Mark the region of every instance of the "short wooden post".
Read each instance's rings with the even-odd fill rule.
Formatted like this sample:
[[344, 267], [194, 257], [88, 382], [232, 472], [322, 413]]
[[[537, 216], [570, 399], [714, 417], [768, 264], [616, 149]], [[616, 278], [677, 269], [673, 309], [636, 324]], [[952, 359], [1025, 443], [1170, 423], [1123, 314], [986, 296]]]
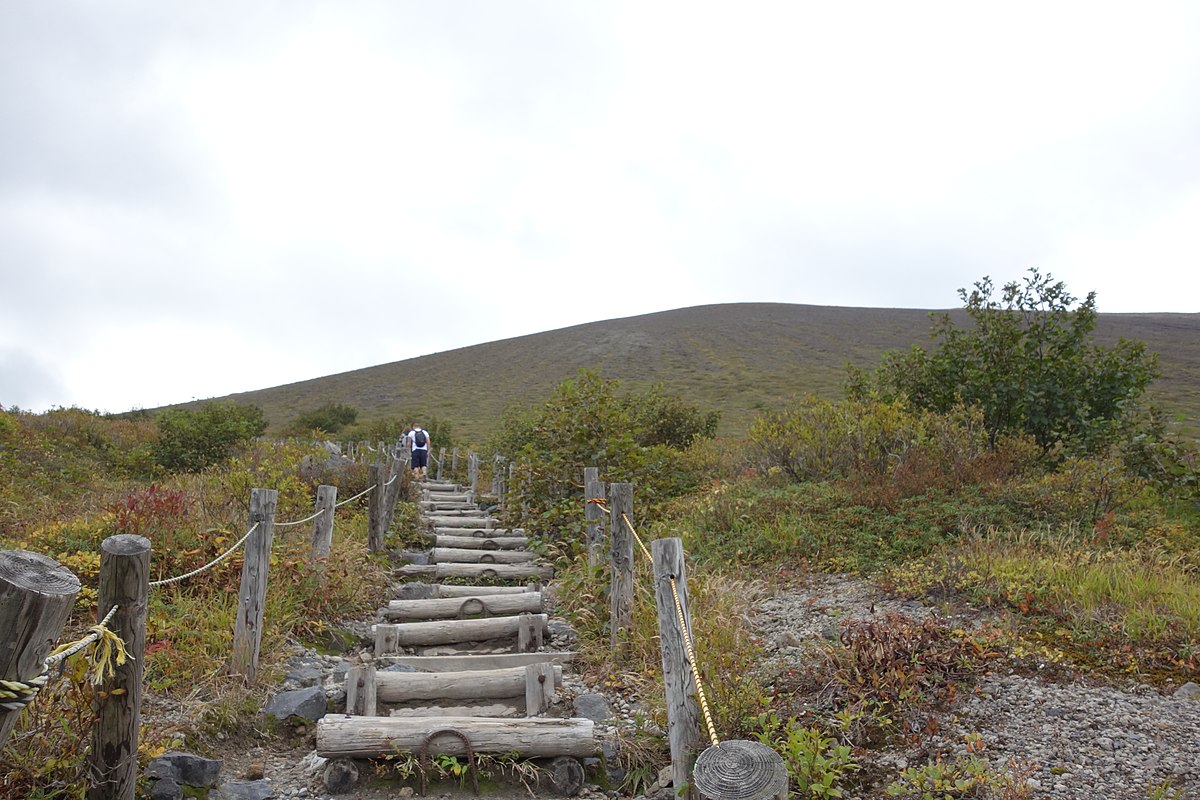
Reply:
[[510, 461], [508, 467], [507, 478], [504, 485], [503, 495], [505, 508], [508, 509], [508, 499], [512, 492], [515, 484], [516, 463]]
[[606, 520], [607, 512], [602, 504], [591, 500], [606, 501], [606, 488], [604, 482], [599, 481], [599, 469], [595, 467], [584, 468], [586, 533], [588, 565], [594, 567], [600, 565], [603, 561], [606, 548]]
[[369, 481], [374, 488], [368, 497], [368, 552], [377, 553], [384, 549], [383, 515], [385, 506], [385, 471], [380, 463], [371, 463], [368, 468]]
[[129, 657], [120, 665], [113, 664], [114, 673], [102, 686], [95, 702], [96, 719], [93, 730], [89, 769], [88, 800], [133, 800], [137, 789], [138, 767], [138, 742], [143, 684], [145, 633], [151, 549], [150, 540], [141, 536], [122, 534], [109, 537], [102, 542], [98, 592], [98, 621], [103, 619], [114, 606], [118, 608], [107, 628], [122, 639]]
[[631, 627], [632, 621], [634, 583], [633, 554], [634, 545], [632, 532], [624, 517], [633, 517], [633, 483], [613, 483], [610, 487], [611, 539], [610, 556], [611, 569], [610, 590], [610, 614], [611, 648], [615, 652], [623, 648], [622, 633]]
[[761, 743], [741, 740], [730, 740], [705, 750], [696, 761], [692, 782], [700, 796], [709, 800], [787, 800], [789, 793], [787, 767], [781, 756], [771, 748]]
[[552, 705], [555, 683], [555, 671], [553, 662], [541, 662], [525, 666], [526, 717], [542, 716]]
[[386, 539], [386, 532], [390, 529], [402, 488], [406, 483], [406, 478], [409, 472], [407, 462], [398, 460], [390, 460], [390, 473], [385, 490], [383, 504], [381, 511], [381, 529]]
[[446, 448], [442, 446], [439, 450], [439, 455], [436, 473], [436, 480], [441, 481], [443, 480], [444, 472], [444, 465], [446, 454]]
[[377, 692], [376, 669], [374, 665], [368, 664], [353, 667], [348, 671], [346, 679], [346, 713], [351, 715], [370, 716], [377, 716]]
[[501, 468], [503, 461], [503, 457], [498, 454], [493, 456], [492, 465], [491, 488], [491, 495], [495, 497], [499, 497], [501, 493]]
[[[26, 681], [42, 674], [44, 660], [54, 646], [68, 618], [81, 585], [77, 576], [54, 560], [42, 554], [20, 550], [0, 552], [0, 677], [6, 680]], [[7, 711], [0, 708], [0, 751], [20, 715], [20, 710]]]
[[[679, 613], [675, 600], [677, 594], [687, 632], [691, 631], [682, 540], [678, 538], [656, 539], [650, 544], [653, 563], [658, 625], [660, 638], [668, 722], [668, 736], [671, 749], [673, 784], [678, 795], [679, 788], [691, 783], [692, 767], [702, 743], [698, 709], [694, 697], [696, 690], [678, 617]], [[697, 797], [693, 787], [687, 792], [690, 798]]]
[[317, 560], [329, 559], [330, 554], [334, 523], [335, 510], [337, 501], [337, 487], [330, 485], [320, 485], [317, 490], [316, 505], [315, 511], [319, 514], [314, 521], [314, 526], [312, 536], [312, 559]]
[[244, 547], [244, 557], [239, 594], [239, 604], [234, 635], [230, 674], [243, 676], [247, 683], [255, 683], [260, 651], [264, 610], [278, 491], [273, 489], [253, 489], [251, 493], [249, 522], [254, 528]]
[[544, 615], [538, 615], [521, 612], [518, 616], [518, 652], [535, 652], [541, 649], [543, 642], [543, 627]]
[[468, 451], [468, 473], [469, 493], [473, 499], [477, 496], [479, 463], [478, 454]]

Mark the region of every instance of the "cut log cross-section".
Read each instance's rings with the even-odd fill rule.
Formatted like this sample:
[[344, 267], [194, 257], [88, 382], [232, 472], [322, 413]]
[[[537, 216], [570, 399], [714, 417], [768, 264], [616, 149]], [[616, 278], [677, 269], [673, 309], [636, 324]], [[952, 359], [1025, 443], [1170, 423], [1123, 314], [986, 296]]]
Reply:
[[[531, 757], [575, 756], [585, 757], [594, 756], [599, 748], [593, 731], [594, 723], [587, 719], [522, 718], [514, 719], [459, 717], [363, 717], [333, 714], [324, 716], [317, 724], [317, 754], [325, 758], [374, 758], [394, 753], [398, 750], [418, 750], [429, 734], [451, 727], [465, 734], [476, 753], [516, 753]], [[462, 755], [466, 753], [465, 744], [455, 736], [436, 737], [430, 746], [430, 754]]]

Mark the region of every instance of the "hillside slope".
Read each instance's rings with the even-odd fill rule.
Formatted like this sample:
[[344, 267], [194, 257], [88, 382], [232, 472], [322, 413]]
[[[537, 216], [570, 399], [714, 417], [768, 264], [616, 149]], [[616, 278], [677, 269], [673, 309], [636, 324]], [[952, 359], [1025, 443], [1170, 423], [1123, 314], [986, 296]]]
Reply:
[[[552, 387], [582, 368], [594, 368], [632, 388], [658, 383], [703, 408], [722, 411], [721, 434], [742, 435], [758, 410], [771, 407], [798, 393], [811, 392], [830, 397], [840, 397], [847, 364], [872, 368], [885, 350], [929, 343], [929, 311], [906, 309], [869, 309], [766, 303], [738, 303], [694, 307], [581, 325], [473, 346], [280, 386], [232, 395], [228, 399], [261, 405], [273, 426], [281, 426], [298, 414], [330, 401], [354, 405], [362, 420], [402, 413], [449, 420], [464, 440], [480, 442], [508, 403], [525, 404], [543, 399]], [[1200, 314], [1101, 314], [1098, 333], [1101, 340], [1138, 339], [1160, 354], [1163, 374], [1153, 391], [1166, 406], [1183, 412], [1190, 431], [1200, 427]]]

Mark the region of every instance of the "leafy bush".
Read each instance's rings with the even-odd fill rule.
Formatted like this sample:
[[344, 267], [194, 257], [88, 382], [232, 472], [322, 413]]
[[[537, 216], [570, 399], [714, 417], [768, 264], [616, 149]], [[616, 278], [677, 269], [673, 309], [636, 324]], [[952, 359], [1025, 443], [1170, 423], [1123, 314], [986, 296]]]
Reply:
[[852, 397], [905, 398], [919, 408], [945, 412], [957, 405], [980, 406], [991, 441], [1003, 432], [1023, 432], [1032, 435], [1045, 453], [1064, 441], [1087, 444], [1100, 436], [1135, 403], [1158, 373], [1157, 356], [1146, 352], [1144, 343], [1122, 340], [1108, 348], [1090, 343], [1097, 319], [1094, 291], [1079, 306], [1063, 284], [1031, 268], [1023, 283], [1011, 282], [1003, 286], [999, 300], [993, 299], [994, 285], [985, 276], [972, 291], [958, 290], [974, 326], [960, 330], [949, 314], [934, 314], [933, 337], [940, 339], [939, 348], [931, 354], [916, 345], [907, 352], [890, 351], [874, 374], [852, 373], [848, 388]]
[[239, 447], [244, 446], [264, 431], [267, 424], [261, 408], [251, 405], [241, 405], [231, 402], [206, 403], [197, 409], [168, 409], [160, 414], [157, 421], [160, 437], [153, 449], [157, 463], [168, 470], [195, 472], [202, 470], [227, 458]]
[[286, 431], [293, 434], [306, 434], [314, 431], [324, 434], [335, 434], [355, 422], [358, 416], [358, 411], [350, 405], [332, 402], [328, 402], [318, 407], [302, 414], [292, 420], [286, 427]]
[[760, 729], [755, 735], [759, 741], [779, 752], [787, 767], [792, 795], [804, 798], [839, 798], [844, 796], [842, 785], [851, 773], [860, 767], [850, 747], [839, 743], [817, 726], [804, 726], [793, 719], [784, 724], [773, 715], [767, 714], [760, 717]]

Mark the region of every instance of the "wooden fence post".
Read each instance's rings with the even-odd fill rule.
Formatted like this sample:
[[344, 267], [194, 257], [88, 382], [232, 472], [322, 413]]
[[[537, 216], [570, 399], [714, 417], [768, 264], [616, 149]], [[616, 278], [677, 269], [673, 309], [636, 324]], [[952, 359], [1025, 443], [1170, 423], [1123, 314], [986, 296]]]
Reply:
[[337, 487], [330, 485], [320, 485], [317, 490], [316, 505], [316, 511], [321, 513], [315, 518], [312, 538], [313, 560], [326, 559], [330, 556], [334, 522], [334, 515], [337, 499]]
[[402, 488], [407, 485], [409, 474], [407, 458], [402, 460], [397, 459], [390, 462], [390, 483], [386, 488], [381, 517], [381, 547], [386, 538], [386, 532], [390, 529]]
[[231, 661], [231, 674], [243, 676], [248, 683], [255, 683], [261, 643], [263, 617], [278, 491], [273, 489], [252, 489], [250, 504], [250, 524], [257, 526], [246, 541], [239, 593], [238, 615], [236, 620]]
[[513, 491], [514, 479], [516, 472], [516, 463], [510, 460], [508, 467], [507, 477], [504, 484], [503, 491], [504, 506], [507, 511], [508, 505], [507, 499]]
[[588, 501], [594, 500], [606, 501], [606, 488], [604, 483], [599, 480], [599, 470], [595, 467], [584, 468], [586, 533], [588, 565], [594, 567], [602, 563], [605, 551], [606, 538], [605, 507], [599, 503]]
[[383, 515], [385, 506], [385, 471], [382, 465], [377, 462], [369, 465], [368, 469], [369, 481], [374, 488], [368, 497], [368, 553], [376, 553], [382, 551], [384, 547]]
[[668, 719], [668, 736], [671, 750], [673, 783], [677, 796], [681, 787], [689, 785], [688, 798], [694, 800], [698, 796], [691, 782], [692, 767], [702, 743], [698, 710], [693, 697], [696, 690], [678, 618], [672, 584], [673, 578], [688, 634], [691, 630], [682, 540], [678, 538], [655, 539], [651, 544], [654, 569], [654, 579]]
[[119, 607], [107, 627], [122, 639], [129, 657], [122, 665], [113, 664], [114, 674], [102, 685], [103, 699], [95, 700], [96, 716], [90, 753], [88, 800], [134, 800], [138, 774], [138, 742], [143, 684], [145, 633], [151, 549], [150, 541], [142, 536], [119, 534], [102, 541], [98, 593], [98, 621], [103, 619], [114, 606]]
[[633, 554], [634, 542], [630, 528], [623, 518], [623, 514], [632, 517], [633, 509], [633, 483], [613, 483], [610, 488], [611, 534], [610, 630], [611, 634], [610, 645], [614, 652], [625, 648], [620, 635], [631, 627], [632, 620], [634, 583]]
[[456, 477], [458, 473], [458, 468], [459, 448], [455, 447], [452, 451], [451, 458], [451, 476]]
[[495, 497], [499, 497], [502, 491], [501, 484], [501, 466], [503, 462], [503, 457], [498, 454], [494, 454], [492, 462], [491, 491], [491, 495]]
[[439, 451], [439, 455], [436, 474], [436, 480], [441, 481], [443, 480], [444, 470], [444, 465], [446, 453], [446, 447], [441, 447]]
[[469, 491], [472, 499], [476, 499], [477, 493], [479, 463], [478, 454], [468, 451], [468, 475]]
[[[0, 638], [0, 679], [22, 681], [39, 676], [43, 670], [43, 662], [53, 647], [67, 620], [81, 586], [77, 576], [49, 557], [28, 551], [0, 551]], [[0, 709], [0, 751], [4, 745], [20, 714], [20, 710], [8, 711]]]

